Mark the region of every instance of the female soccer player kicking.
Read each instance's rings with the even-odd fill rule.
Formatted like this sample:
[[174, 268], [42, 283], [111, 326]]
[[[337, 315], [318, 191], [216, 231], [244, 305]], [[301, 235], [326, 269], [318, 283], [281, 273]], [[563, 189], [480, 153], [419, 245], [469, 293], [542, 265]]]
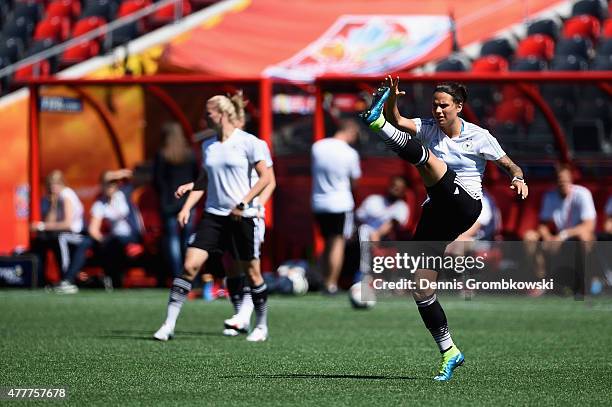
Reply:
[[[240, 94], [231, 98], [221, 95], [215, 96], [208, 100], [206, 106], [208, 116], [218, 129], [218, 136], [205, 141], [202, 147], [203, 155], [203, 176], [196, 182], [196, 186], [187, 199], [177, 218], [181, 225], [185, 225], [189, 219], [191, 210], [201, 198], [206, 190], [207, 194], [204, 214], [198, 226], [195, 237], [186, 252], [183, 275], [174, 279], [170, 294], [166, 320], [154, 335], [155, 339], [166, 341], [173, 337], [175, 325], [182, 306], [191, 288], [191, 283], [211, 254], [228, 250], [247, 272], [256, 315], [256, 326], [247, 339], [251, 341], [264, 341], [268, 338], [267, 317], [267, 288], [259, 271], [258, 252], [259, 247], [255, 241], [255, 223], [253, 219], [255, 215], [251, 209], [253, 199], [270, 183], [270, 173], [265, 161], [265, 155], [256, 137], [239, 129], [244, 117], [244, 102]], [[250, 188], [250, 168], [254, 168], [260, 178]], [[241, 291], [242, 287], [236, 289]]]
[[[445, 247], [473, 225], [481, 212], [482, 178], [487, 160], [492, 160], [512, 177], [511, 186], [523, 200], [528, 196], [528, 189], [521, 170], [504, 152], [497, 141], [488, 131], [458, 117], [467, 99], [467, 90], [462, 84], [444, 83], [436, 86], [432, 99], [432, 119], [410, 119], [402, 117], [397, 107], [397, 98], [405, 93], [398, 90], [399, 78], [394, 80], [388, 75], [384, 86], [378, 89], [370, 108], [360, 116], [371, 128], [378, 132], [388, 146], [403, 159], [415, 165], [427, 190], [428, 198], [423, 205], [422, 213], [413, 240], [423, 242], [441, 242], [429, 255], [442, 255]], [[451, 379], [454, 369], [464, 363], [464, 356], [453, 342], [449, 331], [446, 317], [433, 288], [414, 290], [413, 295], [422, 319], [436, 342], [442, 355], [442, 360], [439, 371], [433, 380], [446, 381]], [[426, 280], [433, 283], [437, 280], [438, 272], [434, 270], [418, 269], [415, 274], [415, 281]], [[426, 250], [433, 250], [431, 244]]]

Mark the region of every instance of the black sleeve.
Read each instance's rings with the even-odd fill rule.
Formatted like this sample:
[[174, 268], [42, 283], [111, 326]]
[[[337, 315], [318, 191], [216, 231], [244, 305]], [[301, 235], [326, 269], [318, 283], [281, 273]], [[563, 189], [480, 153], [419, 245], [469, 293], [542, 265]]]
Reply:
[[195, 181], [193, 190], [196, 191], [202, 191], [206, 190], [207, 186], [207, 176], [205, 171], [201, 171], [196, 181]]

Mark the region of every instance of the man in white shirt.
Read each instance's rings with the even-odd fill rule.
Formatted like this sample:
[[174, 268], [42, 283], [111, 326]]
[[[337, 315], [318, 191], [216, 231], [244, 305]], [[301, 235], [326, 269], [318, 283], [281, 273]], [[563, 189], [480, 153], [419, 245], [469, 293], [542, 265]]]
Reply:
[[564, 241], [570, 239], [584, 241], [594, 241], [594, 235], [596, 219], [596, 212], [591, 192], [585, 187], [573, 184], [572, 170], [566, 166], [561, 166], [557, 171], [557, 188], [548, 192], [544, 196], [540, 213], [540, 222], [536, 230], [527, 231], [523, 240], [532, 241], [542, 240], [547, 241]]
[[393, 176], [390, 181], [386, 195], [374, 194], [369, 196], [365, 199], [357, 210], [356, 213], [359, 224], [359, 237], [360, 241], [379, 241], [389, 236], [394, 230], [407, 224], [410, 212], [408, 206], [405, 201], [405, 196], [408, 185], [407, 180], [401, 176]]
[[[582, 245], [562, 246], [562, 243], [567, 241], [592, 242], [595, 238], [596, 212], [591, 192], [585, 187], [573, 184], [572, 170], [569, 166], [563, 165], [557, 169], [557, 187], [544, 195], [540, 215], [540, 222], [536, 230], [531, 230], [525, 233], [524, 238], [528, 258], [533, 258], [535, 262], [535, 277], [544, 278], [547, 273], [547, 262], [553, 270], [565, 270], [573, 260], [564, 258], [565, 255], [584, 256], [591, 248], [590, 244]], [[584, 270], [580, 267], [573, 267], [573, 283], [565, 282], [572, 285], [572, 289], [576, 295], [581, 295], [584, 285]], [[540, 296], [544, 291], [531, 292], [533, 296]], [[547, 242], [544, 244], [536, 244], [539, 241]], [[562, 279], [557, 286], [563, 285]], [[568, 276], [560, 275], [561, 279]], [[547, 261], [546, 256], [552, 256]]]
[[355, 180], [361, 177], [360, 161], [358, 153], [350, 145], [357, 140], [359, 133], [359, 125], [353, 120], [342, 120], [337, 131], [333, 137], [317, 141], [312, 145], [312, 208], [321, 232], [325, 240], [325, 247], [322, 258], [322, 267], [325, 280], [325, 293], [334, 294], [338, 291], [337, 285], [344, 259], [345, 240], [352, 234], [354, 201], [352, 191]]
[[612, 240], [612, 196], [610, 196], [607, 201], [604, 211], [605, 215], [605, 220], [603, 228], [603, 233], [600, 234], [598, 240]]
[[369, 250], [365, 252], [363, 250], [365, 246], [360, 243], [367, 242], [378, 242], [389, 237], [399, 228], [407, 225], [410, 213], [409, 208], [405, 200], [408, 183], [407, 179], [398, 175], [391, 177], [386, 195], [375, 194], [368, 196], [362, 203], [355, 213], [359, 224], [358, 231], [360, 254], [360, 273], [363, 278], [370, 268], [372, 254]]

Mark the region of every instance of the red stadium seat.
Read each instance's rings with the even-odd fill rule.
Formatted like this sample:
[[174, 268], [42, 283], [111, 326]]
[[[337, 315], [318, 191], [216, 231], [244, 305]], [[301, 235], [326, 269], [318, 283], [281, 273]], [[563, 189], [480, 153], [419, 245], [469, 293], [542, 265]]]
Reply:
[[63, 68], [74, 64], [82, 62], [94, 56], [98, 55], [100, 50], [100, 46], [96, 40], [90, 40], [69, 48], [62, 54], [60, 64]]
[[604, 23], [602, 32], [602, 36], [606, 38], [612, 38], [612, 18], [608, 18]]
[[54, 0], [48, 4], [45, 14], [45, 18], [50, 19], [48, 18], [56, 16], [61, 17], [68, 17], [72, 19], [76, 19], [81, 13], [81, 6], [79, 0]]
[[576, 36], [589, 39], [594, 45], [597, 41], [600, 34], [600, 23], [598, 19], [589, 15], [580, 15], [567, 20], [564, 25], [562, 35], [566, 38], [571, 38]]
[[26, 66], [19, 69], [15, 72], [14, 76], [14, 80], [19, 81], [23, 81], [32, 78], [44, 76], [49, 76], [51, 72], [50, 64], [48, 60], [44, 60], [35, 64]]
[[61, 42], [65, 41], [68, 37], [70, 32], [70, 19], [65, 17], [56, 16], [40, 21], [36, 27], [33, 38], [35, 40], [53, 39], [54, 41]]
[[[175, 5], [168, 5], [158, 10], [150, 17], [149, 22], [149, 26], [152, 28], [158, 28], [175, 20]], [[183, 9], [182, 12], [182, 16], [186, 16], [192, 12], [191, 5], [188, 0], [183, 0], [182, 5]]]
[[534, 34], [522, 40], [519, 44], [516, 53], [516, 57], [522, 58], [535, 57], [542, 60], [550, 61], [554, 57], [555, 45], [553, 39], [544, 34]]
[[92, 16], [79, 20], [75, 25], [72, 32], [72, 37], [77, 37], [88, 32], [103, 26], [107, 23], [102, 17]]
[[497, 123], [511, 122], [517, 124], [525, 126], [532, 122], [534, 118], [535, 112], [533, 104], [524, 98], [520, 97], [515, 97], [513, 98], [504, 100], [497, 106], [494, 114], [494, 118]]
[[479, 58], [473, 62], [472, 67], [472, 72], [500, 72], [508, 70], [508, 63], [506, 59], [500, 56], [496, 55], [490, 55]]
[[117, 13], [117, 17], [123, 17], [133, 13], [151, 4], [150, 0], [129, 0], [122, 2]]
[[[129, 0], [122, 2], [117, 13], [117, 18], [124, 17], [144, 8], [151, 4], [151, 0]], [[140, 34], [146, 31], [148, 27], [144, 18], [137, 22], [137, 29]]]

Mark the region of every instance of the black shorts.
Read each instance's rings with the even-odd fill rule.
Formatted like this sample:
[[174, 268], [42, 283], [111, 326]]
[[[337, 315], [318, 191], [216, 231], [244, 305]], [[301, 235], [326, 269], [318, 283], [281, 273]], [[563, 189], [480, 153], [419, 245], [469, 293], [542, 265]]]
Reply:
[[413, 238], [414, 241], [429, 242], [440, 242], [439, 247], [444, 248], [461, 234], [469, 229], [477, 221], [482, 209], [482, 201], [469, 194], [456, 177], [456, 173], [449, 168], [445, 174], [437, 184], [427, 189], [429, 199], [423, 206], [422, 213]]
[[348, 212], [334, 213], [322, 213], [324, 212], [315, 213], [315, 217], [320, 229], [322, 236], [326, 238], [333, 236], [341, 235], [348, 239], [351, 235], [353, 230], [353, 211]]
[[220, 216], [205, 212], [202, 219], [198, 225], [194, 240], [189, 246], [207, 251], [210, 255], [223, 253], [228, 250], [234, 259], [246, 261], [259, 258], [258, 254], [259, 250], [255, 246], [255, 224], [252, 218], [242, 218], [239, 220], [234, 220], [229, 216]]

